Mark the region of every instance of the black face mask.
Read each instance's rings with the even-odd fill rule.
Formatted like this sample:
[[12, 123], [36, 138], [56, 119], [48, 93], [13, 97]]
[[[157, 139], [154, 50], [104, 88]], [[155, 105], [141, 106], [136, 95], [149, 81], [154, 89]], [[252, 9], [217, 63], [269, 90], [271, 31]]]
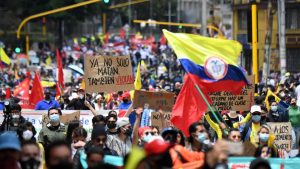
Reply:
[[62, 160], [64, 161], [59, 161], [61, 162], [56, 165], [50, 165], [46, 168], [51, 169], [72, 169], [73, 167], [73, 163], [67, 160]]
[[130, 128], [125, 130], [125, 134], [128, 136], [131, 136], [132, 132], [132, 129]]
[[116, 128], [116, 123], [108, 123], [107, 126], [109, 129], [113, 129]]
[[46, 94], [45, 96], [45, 100], [48, 100], [49, 101], [51, 97], [50, 94]]
[[123, 99], [124, 104], [125, 103], [128, 103], [130, 101], [127, 99]]
[[40, 161], [33, 158], [31, 158], [29, 159], [24, 161], [20, 161], [20, 162], [22, 169], [38, 169], [40, 165]]

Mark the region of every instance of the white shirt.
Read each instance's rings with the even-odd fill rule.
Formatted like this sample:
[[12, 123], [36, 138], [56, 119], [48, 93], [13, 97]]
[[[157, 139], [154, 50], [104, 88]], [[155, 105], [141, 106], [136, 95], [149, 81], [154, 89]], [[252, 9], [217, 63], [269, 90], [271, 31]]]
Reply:
[[297, 96], [297, 105], [299, 108], [300, 104], [300, 86], [299, 84], [296, 88], [295, 92]]

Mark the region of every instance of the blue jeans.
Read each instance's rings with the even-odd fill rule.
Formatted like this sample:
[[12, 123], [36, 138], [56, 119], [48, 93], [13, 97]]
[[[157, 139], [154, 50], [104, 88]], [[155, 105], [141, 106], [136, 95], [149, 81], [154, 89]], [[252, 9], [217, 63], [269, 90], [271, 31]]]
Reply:
[[295, 139], [296, 141], [293, 147], [291, 148], [296, 148], [296, 150], [299, 146], [298, 147], [299, 143], [300, 131], [300, 127], [293, 127], [293, 128], [295, 135]]

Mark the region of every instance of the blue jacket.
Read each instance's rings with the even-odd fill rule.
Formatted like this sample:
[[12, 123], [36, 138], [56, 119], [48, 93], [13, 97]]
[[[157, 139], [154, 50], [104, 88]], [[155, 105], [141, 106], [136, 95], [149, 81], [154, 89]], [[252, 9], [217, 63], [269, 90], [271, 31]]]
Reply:
[[49, 102], [48, 102], [44, 100], [43, 100], [39, 102], [38, 102], [35, 108], [35, 110], [47, 110], [52, 107], [59, 108], [60, 108], [60, 106], [58, 102], [54, 100], [52, 100]]

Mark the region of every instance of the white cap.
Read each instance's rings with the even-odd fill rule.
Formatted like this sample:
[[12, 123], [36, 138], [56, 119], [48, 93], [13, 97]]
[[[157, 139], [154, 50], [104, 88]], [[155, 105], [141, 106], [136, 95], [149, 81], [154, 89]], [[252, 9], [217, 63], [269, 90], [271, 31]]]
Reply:
[[128, 124], [130, 124], [129, 118], [127, 117], [121, 117], [120, 119], [119, 117], [116, 123], [117, 124], [117, 128], [123, 127], [124, 126]]
[[251, 112], [250, 110], [251, 113], [258, 112], [262, 112], [261, 107], [258, 105], [253, 105], [251, 108]]
[[96, 101], [97, 100], [103, 96], [101, 95], [97, 95], [96, 97]]

